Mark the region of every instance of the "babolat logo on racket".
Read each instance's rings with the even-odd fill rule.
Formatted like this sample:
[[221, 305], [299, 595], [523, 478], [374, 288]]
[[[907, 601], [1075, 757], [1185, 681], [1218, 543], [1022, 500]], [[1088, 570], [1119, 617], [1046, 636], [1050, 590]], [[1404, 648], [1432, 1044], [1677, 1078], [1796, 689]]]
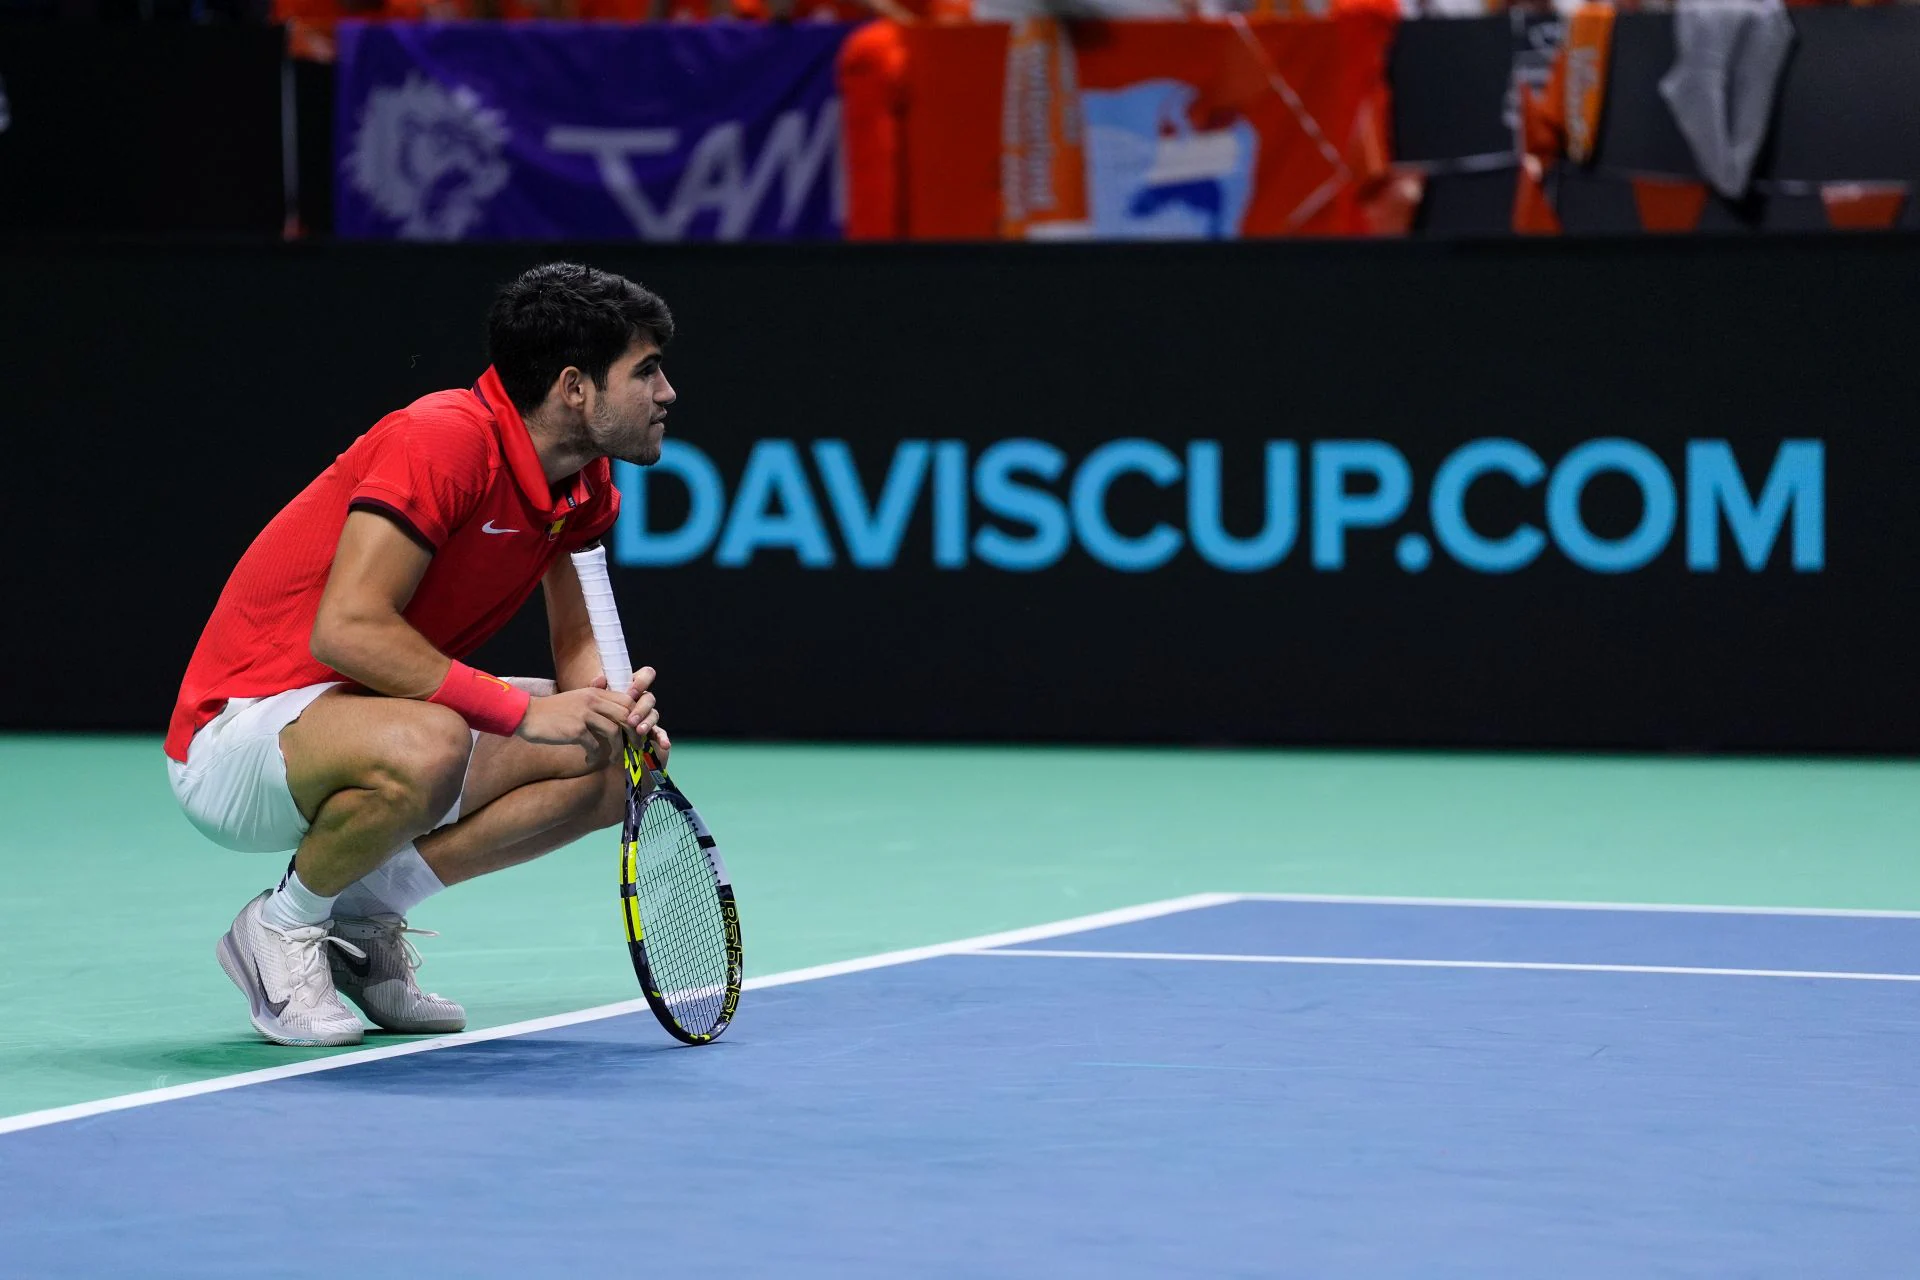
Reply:
[[[845, 440], [759, 439], [733, 477], [694, 444], [670, 438], [652, 468], [615, 463], [624, 502], [612, 543], [617, 562], [636, 567], [674, 566], [701, 560], [732, 569], [770, 555], [808, 570], [891, 568], [908, 552], [946, 570], [978, 565], [1015, 574], [1047, 570], [1075, 551], [1116, 572], [1152, 572], [1189, 555], [1221, 571], [1254, 574], [1293, 564], [1323, 574], [1391, 560], [1410, 575], [1441, 563], [1484, 575], [1507, 575], [1556, 558], [1593, 574], [1627, 574], [1649, 566], [1678, 544], [1689, 573], [1825, 570], [1825, 446], [1817, 438], [1758, 443], [1696, 438], [1661, 452], [1637, 440], [1607, 436], [1552, 453], [1511, 438], [1477, 438], [1414, 462], [1392, 441], [1373, 439], [1160, 442], [1142, 437], [1108, 441], [1077, 457], [1043, 439], [1005, 439], [980, 447], [962, 441], [901, 440], [887, 458], [856, 459]], [[1124, 517], [1110, 511], [1110, 497], [1124, 486]]]

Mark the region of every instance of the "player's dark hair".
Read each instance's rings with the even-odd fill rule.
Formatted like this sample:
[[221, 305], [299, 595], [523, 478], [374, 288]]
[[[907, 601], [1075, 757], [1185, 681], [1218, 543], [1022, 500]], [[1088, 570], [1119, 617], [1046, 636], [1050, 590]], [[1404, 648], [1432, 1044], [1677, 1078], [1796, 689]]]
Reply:
[[671, 313], [662, 298], [623, 276], [571, 262], [552, 262], [530, 269], [500, 290], [489, 311], [489, 356], [511, 401], [524, 415], [539, 407], [558, 375], [569, 366], [578, 367], [604, 390], [610, 368], [635, 338], [645, 338], [664, 348], [675, 332]]

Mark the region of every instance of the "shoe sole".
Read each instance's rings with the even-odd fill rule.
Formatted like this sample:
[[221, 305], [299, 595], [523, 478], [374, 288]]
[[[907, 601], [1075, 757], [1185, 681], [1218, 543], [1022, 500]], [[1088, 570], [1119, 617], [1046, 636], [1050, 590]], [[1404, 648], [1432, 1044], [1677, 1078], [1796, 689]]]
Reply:
[[464, 1031], [468, 1021], [463, 1017], [456, 1021], [451, 1019], [429, 1020], [407, 1023], [388, 1018], [371, 1006], [360, 993], [348, 987], [340, 986], [336, 975], [336, 989], [341, 996], [359, 1009], [366, 1018], [382, 1030], [395, 1034], [449, 1034]]
[[230, 929], [216, 944], [216, 956], [224, 972], [248, 1000], [250, 1022], [261, 1035], [273, 1043], [289, 1047], [337, 1047], [361, 1044], [364, 1032], [359, 1029], [332, 1036], [301, 1036], [285, 1031], [266, 1007], [265, 994], [253, 979], [249, 967], [242, 962], [237, 945]]

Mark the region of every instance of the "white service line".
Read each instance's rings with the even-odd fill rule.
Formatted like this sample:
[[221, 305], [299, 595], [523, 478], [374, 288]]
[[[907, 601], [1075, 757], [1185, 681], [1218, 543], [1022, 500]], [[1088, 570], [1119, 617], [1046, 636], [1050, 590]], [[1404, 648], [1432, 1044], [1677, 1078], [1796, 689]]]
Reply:
[[1230, 895], [1237, 901], [1341, 905], [1519, 909], [1565, 911], [1674, 913], [1695, 914], [1907, 919], [1920, 920], [1920, 911], [1840, 908], [1822, 908], [1552, 900], [1463, 898], [1255, 892]]
[[[0, 1118], [0, 1135], [108, 1113], [419, 1053], [479, 1043], [647, 1011], [642, 998], [475, 1031], [350, 1052], [265, 1069]], [[1206, 892], [957, 941], [894, 951], [747, 979], [743, 986], [751, 990], [816, 980], [944, 956], [1038, 940], [1230, 903], [1237, 895]]]
[[1855, 981], [1920, 982], [1920, 973], [1848, 972], [1580, 963], [1251, 954], [982, 948], [957, 953], [972, 956], [1022, 957], [1183, 962], [1211, 962], [1329, 966], [1392, 967], [1448, 969], [1548, 971], [1842, 980]]

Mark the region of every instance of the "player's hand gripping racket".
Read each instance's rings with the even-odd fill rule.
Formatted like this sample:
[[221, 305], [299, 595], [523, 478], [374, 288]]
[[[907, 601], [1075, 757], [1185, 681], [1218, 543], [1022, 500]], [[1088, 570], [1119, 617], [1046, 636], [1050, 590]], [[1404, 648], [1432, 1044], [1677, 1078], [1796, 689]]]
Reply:
[[[742, 942], [733, 892], [719, 849], [698, 813], [658, 765], [647, 742], [636, 742], [630, 733], [625, 748], [627, 803], [621, 841], [621, 903], [633, 963], [648, 1004], [668, 1033], [689, 1044], [709, 1043], [727, 1028], [739, 1002], [742, 980]], [[630, 659], [607, 571], [605, 548], [597, 545], [572, 555], [610, 689], [625, 690], [631, 683]]]

